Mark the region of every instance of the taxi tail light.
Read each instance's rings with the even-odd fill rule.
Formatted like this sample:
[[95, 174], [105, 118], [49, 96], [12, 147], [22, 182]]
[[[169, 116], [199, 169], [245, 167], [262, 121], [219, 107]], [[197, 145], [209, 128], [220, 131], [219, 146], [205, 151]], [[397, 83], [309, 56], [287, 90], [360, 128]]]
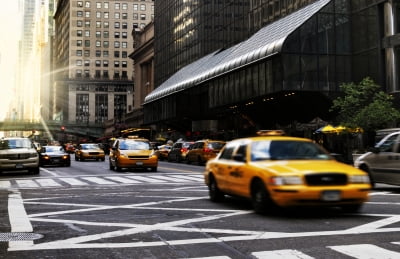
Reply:
[[181, 148], [180, 152], [182, 153], [187, 152], [187, 148]]
[[213, 152], [213, 149], [209, 148], [204, 148], [203, 151], [204, 152], [208, 153], [209, 152]]

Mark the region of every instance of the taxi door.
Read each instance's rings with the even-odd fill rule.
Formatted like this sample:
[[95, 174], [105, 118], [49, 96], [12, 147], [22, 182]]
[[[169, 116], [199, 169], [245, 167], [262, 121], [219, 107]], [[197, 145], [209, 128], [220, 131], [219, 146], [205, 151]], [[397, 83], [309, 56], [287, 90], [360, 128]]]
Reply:
[[247, 153], [248, 144], [241, 143], [238, 147], [236, 151], [233, 155], [230, 164], [226, 168], [227, 184], [229, 192], [242, 196], [247, 196], [248, 191], [249, 187], [249, 181], [250, 177], [248, 171], [246, 170], [247, 160]]
[[379, 153], [373, 155], [373, 159], [370, 163], [373, 171], [372, 178], [373, 176], [374, 181], [387, 183], [400, 184], [400, 133], [390, 135], [385, 141], [380, 144], [379, 149]]

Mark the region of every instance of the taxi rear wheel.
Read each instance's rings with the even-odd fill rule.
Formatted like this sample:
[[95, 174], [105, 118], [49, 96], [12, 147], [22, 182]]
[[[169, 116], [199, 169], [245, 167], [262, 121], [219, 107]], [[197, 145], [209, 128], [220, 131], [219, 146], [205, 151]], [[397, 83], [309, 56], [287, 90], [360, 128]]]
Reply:
[[276, 207], [276, 206], [271, 199], [267, 191], [263, 182], [259, 180], [257, 180], [252, 184], [251, 191], [251, 199], [253, 207], [256, 212], [257, 213], [261, 214], [265, 214], [268, 210], [272, 212]]
[[224, 200], [224, 193], [219, 190], [221, 189], [219, 189], [216, 181], [214, 177], [212, 176], [210, 177], [209, 190], [209, 196], [211, 201], [215, 202], [219, 202]]

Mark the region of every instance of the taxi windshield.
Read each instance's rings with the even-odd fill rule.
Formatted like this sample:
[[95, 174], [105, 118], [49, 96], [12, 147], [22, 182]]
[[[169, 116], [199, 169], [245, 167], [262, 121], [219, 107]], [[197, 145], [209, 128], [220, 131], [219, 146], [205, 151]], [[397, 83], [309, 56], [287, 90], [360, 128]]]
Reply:
[[125, 140], [127, 141], [122, 141], [119, 146], [120, 150], [150, 150], [150, 144], [147, 142], [139, 141], [135, 141]]
[[82, 144], [82, 149], [85, 150], [94, 150], [92, 149], [98, 150], [100, 149], [99, 145], [95, 144], [84, 144], [83, 146]]
[[257, 141], [252, 144], [251, 151], [251, 161], [272, 160], [326, 160], [333, 159], [324, 150], [317, 145], [311, 142], [298, 141], [288, 140], [275, 140], [271, 141]]

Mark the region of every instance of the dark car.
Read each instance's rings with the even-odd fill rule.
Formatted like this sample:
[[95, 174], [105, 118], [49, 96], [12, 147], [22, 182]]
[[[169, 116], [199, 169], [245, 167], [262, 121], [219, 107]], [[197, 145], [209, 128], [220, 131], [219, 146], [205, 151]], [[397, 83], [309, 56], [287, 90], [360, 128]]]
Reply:
[[178, 162], [185, 161], [186, 157], [186, 155], [189, 150], [190, 145], [194, 144], [194, 142], [186, 141], [181, 141], [183, 142], [178, 142], [174, 143], [171, 149], [168, 154], [168, 160], [169, 162], [174, 161]]
[[71, 164], [71, 161], [70, 154], [66, 152], [62, 146], [43, 146], [40, 153], [40, 163], [39, 161], [40, 166], [51, 165], [55, 165], [68, 166], [68, 168]]

